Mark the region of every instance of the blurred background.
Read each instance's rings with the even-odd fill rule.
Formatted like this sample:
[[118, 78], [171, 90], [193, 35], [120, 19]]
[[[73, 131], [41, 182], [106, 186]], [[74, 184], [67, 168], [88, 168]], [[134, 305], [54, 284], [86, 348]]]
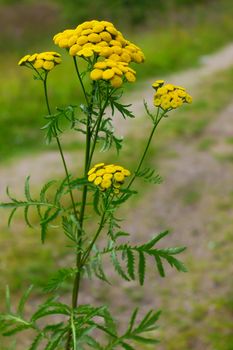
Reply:
[[[89, 286], [85, 281], [81, 296], [83, 302], [109, 303], [123, 325], [128, 315], [125, 309], [140, 305], [146, 310], [151, 307], [163, 310], [157, 334], [161, 341], [156, 350], [233, 350], [233, 267], [232, 260], [233, 238], [233, 122], [233, 0], [94, 0], [50, 0], [46, 1], [26, 0], [0, 0], [0, 182], [0, 200], [6, 200], [5, 189], [8, 184], [14, 193], [23, 197], [23, 183], [26, 176], [30, 174], [34, 193], [38, 193], [44, 181], [56, 176], [59, 180], [63, 175], [55, 145], [45, 146], [42, 128], [46, 111], [40, 82], [34, 81], [29, 70], [17, 66], [17, 62], [24, 54], [47, 50], [58, 50], [63, 56], [63, 64], [50, 73], [49, 90], [52, 106], [77, 105], [83, 100], [75, 75], [72, 62], [66, 53], [53, 45], [52, 35], [67, 28], [72, 28], [89, 19], [110, 20], [131, 41], [141, 47], [146, 57], [145, 63], [134, 67], [137, 71], [137, 84], [125, 88], [125, 102], [132, 103], [136, 118], [127, 122], [119, 118], [115, 122], [117, 132], [127, 136], [121, 158], [126, 166], [133, 169], [136, 161], [131, 155], [141, 151], [145, 135], [150, 126], [138, 101], [145, 98], [149, 103], [154, 95], [149, 85], [156, 79], [165, 79], [172, 83], [184, 85], [193, 97], [193, 104], [182, 108], [163, 121], [155, 138], [146, 162], [148, 166], [155, 167], [164, 179], [162, 184], [153, 188], [140, 182], [136, 185], [140, 193], [125, 207], [123, 228], [133, 233], [133, 241], [139, 242], [159, 231], [169, 228], [173, 233], [164, 245], [184, 245], [189, 248], [182, 258], [190, 271], [184, 275], [167, 267], [167, 278], [163, 279], [152, 271], [143, 288], [131, 282], [109, 289], [97, 282], [93, 283], [88, 297]], [[4, 285], [10, 285], [15, 303], [28, 285], [34, 284], [35, 288], [28, 312], [45, 296], [40, 292], [47, 278], [51, 277], [58, 267], [67, 266], [72, 261], [62, 235], [52, 229], [46, 244], [41, 247], [38, 227], [34, 230], [25, 227], [22, 216], [18, 214], [11, 228], [7, 229], [7, 212], [0, 212], [0, 311], [4, 310]], [[70, 168], [77, 173], [82, 166], [81, 150], [83, 141], [74, 137], [64, 137], [62, 141]], [[14, 343], [0, 337], [0, 350], [14, 349]], [[28, 340], [27, 336], [18, 338], [15, 349], [25, 349]], [[70, 284], [61, 291], [63, 299], [69, 298]], [[115, 154], [101, 156], [122, 163]], [[119, 285], [118, 279], [113, 272], [113, 285]]]

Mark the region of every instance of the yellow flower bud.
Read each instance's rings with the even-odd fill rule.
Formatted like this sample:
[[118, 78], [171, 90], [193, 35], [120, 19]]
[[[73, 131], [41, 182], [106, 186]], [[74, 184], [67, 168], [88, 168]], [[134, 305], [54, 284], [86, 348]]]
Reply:
[[43, 63], [43, 67], [44, 69], [49, 71], [53, 69], [54, 67], [54, 62], [50, 61], [46, 61]]
[[103, 71], [99, 69], [96, 69], [92, 70], [90, 74], [90, 78], [93, 80], [97, 80], [102, 79], [103, 75]]
[[93, 34], [89, 34], [88, 37], [87, 36], [89, 42], [93, 43], [97, 43], [101, 41], [101, 37], [97, 34], [95, 33], [91, 33]]
[[130, 72], [126, 72], [128, 73], [125, 73], [125, 76], [128, 82], [135, 82], [136, 78], [135, 75]]
[[33, 65], [33, 66], [35, 69], [39, 69], [43, 67], [44, 61], [40, 59], [38, 60], [36, 60]]
[[99, 34], [102, 40], [107, 41], [105, 42], [109, 42], [113, 39], [112, 38], [111, 34], [105, 31], [104, 31]]
[[113, 70], [112, 69], [108, 69], [104, 71], [103, 74], [103, 79], [106, 80], [110, 80], [114, 75], [115, 74]]
[[121, 87], [123, 83], [123, 82], [122, 78], [117, 75], [115, 75], [110, 81], [112, 87], [117, 88]]

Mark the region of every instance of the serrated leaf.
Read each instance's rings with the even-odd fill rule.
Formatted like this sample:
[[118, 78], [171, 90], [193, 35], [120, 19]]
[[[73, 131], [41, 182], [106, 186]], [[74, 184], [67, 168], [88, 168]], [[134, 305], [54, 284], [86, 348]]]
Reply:
[[70, 308], [65, 304], [57, 302], [51, 301], [49, 301], [44, 304], [41, 305], [37, 311], [33, 314], [31, 318], [31, 322], [34, 322], [39, 319], [45, 317], [49, 315], [63, 315], [70, 316]]
[[28, 216], [29, 206], [25, 206], [24, 211], [24, 217], [25, 221], [28, 226], [28, 227], [33, 228], [33, 227], [30, 222]]
[[2, 333], [4, 337], [5, 336], [11, 336], [23, 331], [28, 329], [31, 328], [31, 325], [21, 325], [17, 326], [10, 328], [6, 331]]
[[133, 329], [136, 319], [139, 309], [137, 308], [136, 307], [132, 314], [130, 319], [129, 326], [127, 332], [127, 333], [131, 333], [131, 332]]
[[150, 310], [144, 317], [141, 321], [138, 326], [135, 330], [135, 332], [140, 333], [142, 333], [146, 331], [150, 331], [156, 329], [157, 327], [155, 324], [159, 318], [160, 317], [161, 311], [156, 311]]
[[17, 207], [15, 209], [14, 207], [10, 214], [8, 220], [8, 227], [10, 227], [11, 223], [15, 213], [16, 213]]
[[64, 269], [59, 269], [56, 274], [52, 277], [44, 288], [44, 291], [47, 292], [53, 292], [59, 288], [67, 279], [73, 276], [74, 276], [77, 271], [77, 269], [71, 268], [62, 268]]
[[18, 307], [17, 312], [22, 318], [23, 316], [23, 315], [25, 304], [33, 288], [33, 285], [31, 285], [24, 293], [20, 300]]
[[143, 285], [144, 284], [145, 274], [146, 263], [144, 253], [140, 251], [139, 252], [139, 260], [138, 267], [139, 281], [140, 285]]
[[44, 217], [42, 221], [40, 221], [41, 231], [41, 240], [43, 244], [45, 242], [48, 226], [49, 223], [57, 218], [61, 211], [61, 209], [60, 208], [54, 211], [54, 213], [49, 216], [49, 215], [51, 208], [49, 208], [46, 212]]
[[134, 336], [131, 336], [131, 339], [138, 342], [145, 344], [157, 344], [160, 342], [156, 339], [143, 337], [141, 336], [132, 335]]
[[157, 255], [154, 256], [156, 262], [157, 268], [161, 277], [165, 277], [165, 273], [162, 262], [159, 256]]
[[166, 231], [164, 231], [155, 236], [147, 243], [141, 246], [141, 248], [149, 250], [149, 249], [153, 248], [156, 243], [160, 240], [166, 236], [170, 233], [167, 229]]
[[169, 255], [175, 255], [180, 253], [186, 250], [186, 247], [174, 247], [170, 248], [166, 248], [162, 250], [167, 253]]
[[91, 336], [90, 335], [86, 335], [85, 340], [86, 338], [86, 343], [91, 347], [94, 349], [101, 350], [103, 350], [103, 348], [98, 341]]
[[119, 262], [115, 251], [112, 251], [111, 254], [111, 259], [114, 267], [117, 273], [124, 279], [128, 281], [130, 281], [129, 277], [126, 274], [122, 268]]
[[126, 350], [135, 350], [135, 348], [128, 344], [129, 343], [121, 342], [122, 347]]
[[56, 350], [58, 345], [59, 345], [63, 337], [66, 332], [67, 331], [63, 331], [61, 334], [57, 334], [53, 335], [52, 339], [48, 341], [48, 342], [45, 348], [43, 349], [46, 350]]
[[52, 180], [48, 182], [47, 182], [42, 188], [40, 192], [40, 198], [41, 202], [46, 202], [46, 197], [45, 197], [48, 190], [52, 185], [56, 183], [56, 180]]
[[39, 345], [40, 345], [40, 343], [44, 338], [43, 334], [41, 333], [37, 335], [31, 345], [28, 349], [29, 350], [37, 350]]
[[184, 272], [188, 272], [187, 268], [185, 266], [182, 262], [175, 258], [171, 256], [169, 256], [166, 258], [168, 262], [171, 266], [172, 268], [173, 266], [179, 271]]
[[29, 185], [30, 180], [30, 176], [29, 175], [26, 179], [24, 189], [25, 196], [28, 201], [33, 201], [32, 197], [31, 199], [30, 188], [30, 183]]
[[135, 260], [133, 252], [131, 249], [127, 249], [126, 251], [127, 257], [127, 266], [128, 274], [133, 281], [135, 278]]
[[105, 324], [106, 328], [108, 328], [111, 333], [115, 335], [117, 335], [117, 329], [116, 322], [107, 308], [106, 307], [103, 314], [104, 316]]

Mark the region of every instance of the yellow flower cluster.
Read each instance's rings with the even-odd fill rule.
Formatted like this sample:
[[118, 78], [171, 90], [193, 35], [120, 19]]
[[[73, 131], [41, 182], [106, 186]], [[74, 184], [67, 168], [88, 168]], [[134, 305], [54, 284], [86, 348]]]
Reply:
[[55, 44], [62, 48], [66, 48], [69, 52], [71, 56], [91, 57], [95, 53], [96, 55], [116, 61], [126, 62], [128, 63], [133, 62], [140, 63], [144, 61], [144, 55], [140, 48], [124, 38], [121, 32], [119, 32], [111, 22], [105, 21], [91, 20], [93, 21], [87, 21], [79, 25], [74, 29], [68, 29], [55, 35], [53, 39]]
[[18, 63], [18, 65], [23, 66], [23, 65], [31, 67], [33, 66], [36, 69], [44, 69], [45, 71], [49, 71], [51, 70], [57, 65], [61, 63], [61, 56], [59, 53], [55, 52], [43, 52], [41, 53], [37, 53], [30, 55], [29, 54], [24, 56]]
[[99, 163], [94, 166], [88, 173], [88, 181], [93, 183], [97, 186], [103, 191], [108, 190], [106, 189], [112, 188], [114, 193], [117, 194], [121, 191], [119, 190], [121, 186], [124, 182], [125, 178], [131, 175], [130, 171], [126, 169], [121, 166], [115, 165], [113, 164], [105, 165], [105, 163]]
[[178, 108], [179, 107], [184, 103], [191, 103], [192, 101], [192, 97], [186, 92], [185, 88], [171, 84], [165, 84], [164, 86], [164, 81], [162, 80], [158, 80], [156, 81], [152, 85], [152, 86], [156, 91], [155, 95], [154, 96], [154, 105], [158, 107], [161, 107], [164, 111]]
[[117, 62], [110, 59], [106, 59], [103, 61], [98, 62], [94, 65], [94, 69], [90, 72], [90, 78], [93, 80], [98, 80], [102, 79], [110, 82], [113, 88], [120, 88], [123, 83], [123, 79], [124, 77], [126, 81], [131, 82], [135, 82], [136, 78], [136, 74], [135, 70], [134, 70], [128, 66], [128, 63], [124, 62]]

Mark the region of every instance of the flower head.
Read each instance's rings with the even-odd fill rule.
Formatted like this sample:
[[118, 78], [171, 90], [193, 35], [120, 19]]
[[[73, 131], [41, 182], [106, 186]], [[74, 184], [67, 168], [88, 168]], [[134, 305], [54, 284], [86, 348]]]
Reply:
[[94, 183], [94, 185], [98, 186], [102, 191], [106, 191], [106, 190], [111, 188], [112, 189], [114, 194], [118, 194], [120, 192], [120, 188], [123, 184], [125, 180], [125, 178], [131, 175], [130, 171], [120, 166], [112, 164], [106, 165], [103, 163], [99, 163], [89, 170], [88, 175], [88, 181]]
[[80, 56], [86, 58], [90, 57], [95, 54], [96, 56], [108, 58], [112, 60], [130, 63], [131, 62], [142, 63], [145, 58], [143, 53], [140, 48], [124, 38], [121, 32], [117, 30], [111, 22], [105, 21], [92, 20], [84, 22], [76, 27], [75, 29], [68, 29], [55, 35], [53, 39], [55, 44], [62, 48], [66, 48], [71, 56]]
[[124, 62], [116, 61], [110, 59], [106, 59], [103, 61], [98, 62], [94, 65], [94, 69], [93, 69], [90, 74], [90, 78], [93, 80], [101, 80], [109, 81], [112, 86], [112, 87], [117, 88], [121, 87], [124, 81], [133, 82], [135, 82], [136, 78], [136, 73], [133, 69], [128, 66], [128, 63]]
[[30, 55], [26, 55], [22, 58], [20, 60], [18, 63], [19, 66], [26, 66], [31, 68], [35, 68], [36, 70], [41, 69], [45, 70], [43, 71], [48, 71], [52, 70], [55, 66], [61, 63], [61, 58], [60, 54], [56, 52], [52, 52], [48, 51], [48, 52], [37, 53]]
[[154, 95], [154, 105], [161, 108], [165, 111], [175, 109], [179, 107], [185, 103], [191, 103], [192, 101], [192, 97], [186, 92], [185, 88], [171, 84], [165, 84], [164, 86], [164, 81], [162, 80], [157, 80], [156, 82], [152, 84], [152, 86], [155, 90], [156, 91]]

